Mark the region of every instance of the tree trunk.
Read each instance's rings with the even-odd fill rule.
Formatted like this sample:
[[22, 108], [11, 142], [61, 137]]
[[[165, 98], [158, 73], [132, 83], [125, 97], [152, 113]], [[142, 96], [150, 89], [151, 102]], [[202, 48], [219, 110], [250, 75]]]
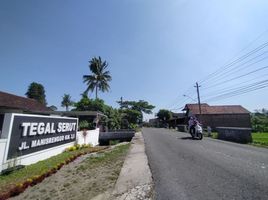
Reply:
[[96, 99], [98, 99], [98, 93], [97, 95], [98, 86], [96, 84]]

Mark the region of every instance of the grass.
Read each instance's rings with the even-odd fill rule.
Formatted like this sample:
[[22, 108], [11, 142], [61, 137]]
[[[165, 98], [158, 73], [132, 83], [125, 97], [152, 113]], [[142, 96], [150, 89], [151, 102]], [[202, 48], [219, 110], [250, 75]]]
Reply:
[[218, 139], [218, 133], [216, 132], [211, 132], [210, 136], [209, 137], [207, 132], [204, 132], [204, 136], [213, 138], [214, 139]]
[[109, 145], [115, 145], [119, 143], [121, 141], [117, 140], [110, 140], [109, 143]]
[[27, 180], [27, 179], [31, 179], [32, 177], [40, 175], [45, 173], [52, 169], [59, 164], [65, 161], [75, 155], [86, 152], [88, 153], [91, 152], [95, 152], [100, 150], [104, 148], [94, 147], [96, 148], [88, 147], [90, 148], [86, 148], [73, 151], [65, 152], [62, 153], [45, 160], [37, 162], [37, 163], [31, 165], [25, 166], [25, 168], [20, 169], [13, 172], [7, 175], [0, 175], [0, 193], [5, 192], [10, 188], [17, 184], [21, 183]]
[[211, 132], [211, 137], [214, 139], [218, 139], [218, 133], [216, 132]]
[[[263, 132], [261, 133], [252, 133], [252, 141], [253, 139], [252, 143], [253, 145], [258, 146], [268, 147], [268, 132]], [[211, 134], [211, 138], [218, 139], [218, 133], [216, 132], [212, 132]]]
[[97, 156], [93, 157], [91, 157], [87, 159], [77, 168], [77, 172], [79, 172], [81, 169], [82, 171], [84, 170], [91, 167], [96, 167], [96, 165], [100, 165], [107, 164], [111, 162], [113, 162], [113, 160], [115, 160], [119, 157], [123, 157], [126, 155], [129, 148], [130, 144], [124, 144], [126, 145], [121, 145], [114, 148], [112, 151], [103, 153]]
[[255, 145], [265, 146], [268, 147], [268, 132], [264, 132], [262, 133], [252, 133], [252, 137], [253, 141], [252, 143]]
[[78, 162], [75, 162], [68, 166], [64, 167], [59, 171], [58, 171], [56, 176], [49, 177], [47, 181], [42, 182], [35, 187], [30, 187], [17, 198], [22, 199], [68, 199], [90, 199], [100, 194], [106, 193], [110, 193], [114, 187], [119, 175], [129, 149], [130, 143], [125, 144], [121, 144], [104, 149], [93, 154], [87, 156], [82, 159]]

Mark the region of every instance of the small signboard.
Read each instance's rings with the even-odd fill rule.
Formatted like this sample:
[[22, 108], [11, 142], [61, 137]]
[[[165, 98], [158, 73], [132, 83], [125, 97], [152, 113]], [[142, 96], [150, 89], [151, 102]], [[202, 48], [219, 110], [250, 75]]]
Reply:
[[14, 114], [10, 124], [11, 130], [9, 138], [9, 143], [8, 147], [7, 160], [10, 159], [34, 153], [43, 150], [47, 149], [75, 141], [78, 123], [78, 119], [74, 118], [60, 117], [50, 116], [32, 115]]

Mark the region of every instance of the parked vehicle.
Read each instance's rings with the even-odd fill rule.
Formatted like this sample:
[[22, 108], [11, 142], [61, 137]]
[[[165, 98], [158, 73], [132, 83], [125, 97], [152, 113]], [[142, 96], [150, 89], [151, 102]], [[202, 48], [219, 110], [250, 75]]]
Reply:
[[190, 132], [191, 135], [193, 139], [197, 139], [202, 140], [203, 138], [203, 130], [201, 124], [197, 123], [195, 126], [194, 130], [196, 130], [194, 132]]

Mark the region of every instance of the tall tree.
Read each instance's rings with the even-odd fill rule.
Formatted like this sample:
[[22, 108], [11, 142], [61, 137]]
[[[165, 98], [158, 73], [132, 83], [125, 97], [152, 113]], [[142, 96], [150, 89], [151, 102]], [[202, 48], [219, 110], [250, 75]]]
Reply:
[[81, 100], [75, 103], [74, 102], [74, 107], [76, 107], [72, 110], [79, 111], [98, 111], [104, 113], [106, 106], [103, 100], [102, 99], [98, 99], [92, 100], [94, 99], [89, 99], [87, 95], [83, 94]]
[[[150, 114], [152, 113], [152, 109], [156, 108], [154, 107], [156, 106], [151, 105], [146, 101], [142, 100], [136, 101], [123, 101], [121, 100], [116, 102], [119, 103], [120, 107], [124, 113], [125, 112], [127, 115], [131, 114], [131, 116], [135, 116], [132, 114], [134, 113], [138, 113], [136, 112], [140, 113], [136, 115], [138, 118], [137, 123], [142, 123], [143, 117], [143, 113]], [[135, 112], [131, 112], [128, 110], [137, 111]]]
[[36, 100], [41, 103], [45, 105], [47, 104], [46, 99], [45, 90], [42, 84], [36, 83], [37, 82], [33, 82], [29, 85], [28, 90], [25, 95], [29, 98], [35, 99]]
[[161, 108], [157, 114], [157, 117], [162, 120], [165, 121], [169, 120], [172, 116], [171, 112], [168, 110], [162, 109]]
[[68, 94], [64, 94], [64, 96], [62, 98], [61, 106], [66, 108], [66, 111], [69, 111], [69, 107], [73, 105], [73, 101], [71, 100], [71, 96]]
[[84, 93], [87, 94], [88, 94], [89, 91], [92, 91], [92, 93], [95, 89], [96, 95], [96, 100], [98, 97], [98, 90], [103, 91], [101, 92], [109, 91], [110, 88], [109, 83], [112, 79], [109, 71], [107, 71], [108, 64], [106, 61], [102, 61], [101, 57], [95, 58], [97, 57], [93, 57], [89, 62], [89, 67], [92, 74], [83, 76], [83, 82], [87, 84], [87, 88]]

